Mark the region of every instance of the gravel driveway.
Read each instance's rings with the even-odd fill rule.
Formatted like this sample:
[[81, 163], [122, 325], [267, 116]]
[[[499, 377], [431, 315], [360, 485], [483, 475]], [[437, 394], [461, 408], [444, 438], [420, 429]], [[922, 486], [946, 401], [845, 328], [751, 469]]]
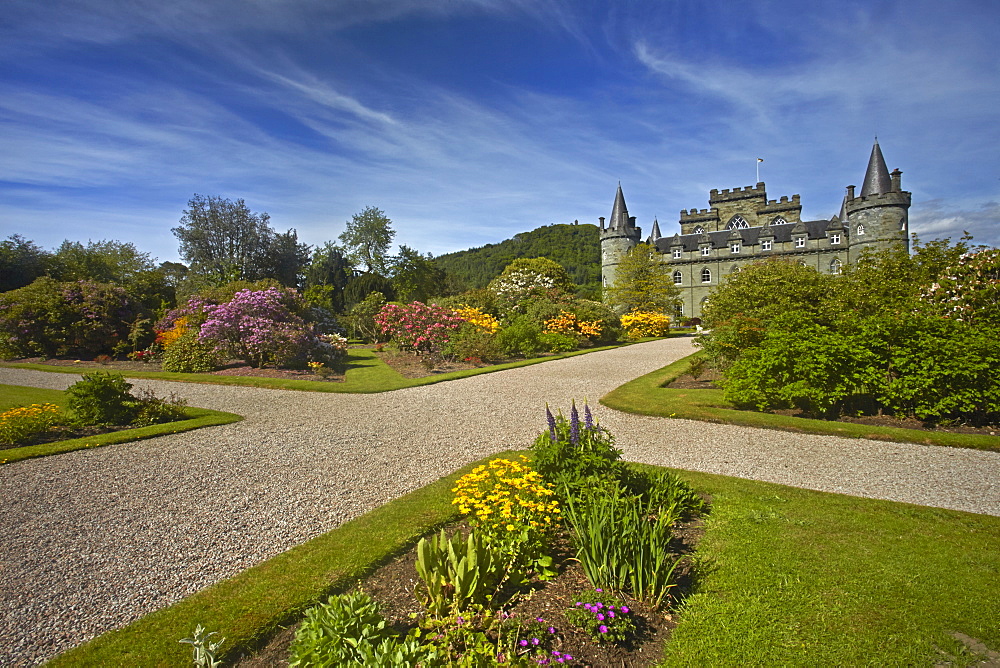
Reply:
[[[570, 400], [588, 400], [603, 424], [611, 429], [629, 460], [776, 482], [820, 490], [1000, 515], [1000, 454], [995, 453], [829, 437], [627, 415], [597, 405], [598, 398], [620, 384], [691, 353], [690, 338], [663, 340], [450, 382], [374, 395], [342, 395], [135, 380], [162, 395], [174, 390], [194, 405], [246, 415], [243, 422], [143, 441], [25, 461], [0, 467], [0, 545], [0, 666], [30, 666], [234, 574], [475, 460], [500, 450], [525, 447], [544, 426], [544, 403], [568, 412]], [[65, 389], [77, 376], [0, 368], [0, 383]]]

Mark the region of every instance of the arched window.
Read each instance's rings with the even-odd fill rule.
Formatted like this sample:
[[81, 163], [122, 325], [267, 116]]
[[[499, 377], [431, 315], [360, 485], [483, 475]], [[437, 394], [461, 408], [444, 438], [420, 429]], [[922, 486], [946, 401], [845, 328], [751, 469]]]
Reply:
[[740, 267], [737, 265], [733, 265], [730, 270], [731, 274], [736, 274], [740, 272]]
[[749, 224], [742, 216], [736, 215], [729, 222], [726, 229], [728, 230], [737, 229], [745, 229], [749, 228]]
[[701, 279], [703, 283], [707, 283], [711, 282], [711, 270], [707, 268], [704, 268], [701, 273]]
[[834, 258], [830, 263], [830, 274], [840, 274], [842, 265], [838, 258]]
[[902, 218], [900, 220], [900, 230], [906, 230], [906, 219]]
[[678, 270], [673, 272], [673, 283], [676, 285], [681, 285], [683, 281], [682, 273]]
[[865, 228], [863, 224], [859, 224], [857, 227], [857, 236], [861, 236], [865, 235]]
[[705, 233], [705, 229], [701, 226], [697, 226], [693, 231], [693, 234], [703, 234]]
[[787, 222], [783, 217], [779, 216], [777, 217], [771, 221], [771, 225], [777, 225], [786, 224]]

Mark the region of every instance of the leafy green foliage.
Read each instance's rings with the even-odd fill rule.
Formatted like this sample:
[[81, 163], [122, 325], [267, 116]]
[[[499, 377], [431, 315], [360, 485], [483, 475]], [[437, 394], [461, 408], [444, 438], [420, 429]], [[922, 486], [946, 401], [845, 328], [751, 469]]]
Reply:
[[192, 645], [192, 660], [196, 668], [217, 668], [222, 665], [216, 655], [226, 638], [213, 641], [212, 637], [219, 634], [215, 632], [206, 632], [205, 628], [199, 624], [195, 629], [192, 637], [181, 639], [180, 643]]
[[448, 538], [443, 529], [438, 535], [420, 539], [417, 546], [416, 571], [424, 586], [417, 592], [422, 603], [431, 615], [440, 616], [467, 610], [470, 605], [484, 605], [491, 599], [507, 576], [507, 564], [497, 546], [483, 540], [477, 531], [471, 531], [465, 539], [458, 531]]
[[51, 262], [51, 254], [45, 251], [36, 244], [17, 233], [0, 242], [0, 293], [30, 285], [35, 280], [45, 274]]
[[519, 356], [530, 357], [544, 349], [541, 341], [542, 327], [539, 323], [527, 316], [518, 316], [497, 332], [495, 340], [497, 346], [504, 356], [510, 357]]
[[213, 344], [200, 342], [198, 338], [198, 331], [195, 327], [183, 333], [177, 340], [164, 349], [162, 356], [162, 367], [164, 371], [187, 373], [201, 373], [213, 371], [218, 368], [225, 362], [223, 354], [217, 350]]
[[380, 292], [372, 292], [352, 308], [347, 319], [355, 336], [359, 336], [369, 341], [376, 341], [380, 340], [381, 333], [380, 329], [376, 323], [375, 318], [386, 304], [385, 296]]
[[435, 263], [457, 279], [467, 289], [483, 288], [517, 258], [547, 257], [565, 267], [573, 283], [582, 287], [592, 299], [599, 293], [601, 276], [599, 232], [595, 225], [587, 224], [578, 225], [556, 224], [517, 234], [514, 238], [494, 244], [439, 256], [434, 259]]
[[347, 221], [345, 230], [339, 237], [347, 251], [350, 259], [355, 266], [364, 265], [366, 273], [388, 274], [389, 259], [387, 253], [395, 233], [391, 226], [392, 222], [381, 209], [368, 205], [361, 212], [354, 214], [351, 220]]
[[644, 311], [662, 313], [674, 313], [680, 301], [680, 293], [673, 283], [671, 267], [663, 261], [662, 255], [651, 245], [639, 243], [621, 257], [615, 273], [615, 282], [605, 290], [605, 301], [620, 314], [635, 311]]
[[398, 255], [391, 259], [391, 277], [394, 289], [398, 299], [405, 302], [414, 301], [424, 302], [440, 294], [445, 281], [445, 272], [433, 262], [431, 254], [424, 255], [405, 245], [400, 245]]
[[594, 486], [604, 488], [617, 485], [625, 474], [625, 465], [620, 459], [622, 451], [615, 447], [613, 435], [594, 421], [588, 405], [584, 407], [585, 420], [581, 421], [574, 402], [568, 420], [560, 413], [555, 417], [547, 407], [548, 429], [537, 437], [532, 447], [532, 463], [534, 468], [554, 484], [562, 502], [588, 488]]
[[133, 386], [120, 375], [99, 371], [82, 375], [82, 379], [66, 389], [70, 397], [68, 404], [77, 422], [84, 425], [129, 425], [136, 416], [136, 402], [130, 391]]
[[412, 638], [398, 639], [389, 628], [375, 601], [363, 591], [331, 597], [326, 602], [307, 610], [303, 622], [297, 631], [291, 650], [289, 666], [329, 667], [350, 666], [384, 668], [392, 667], [405, 668], [418, 665], [438, 665], [435, 651]]
[[539, 257], [528, 259], [524, 258], [515, 260], [505, 268], [501, 274], [490, 282], [487, 287], [494, 295], [502, 310], [512, 308], [530, 297], [542, 295], [552, 295], [556, 296], [573, 291], [573, 283], [563, 266], [547, 258]]

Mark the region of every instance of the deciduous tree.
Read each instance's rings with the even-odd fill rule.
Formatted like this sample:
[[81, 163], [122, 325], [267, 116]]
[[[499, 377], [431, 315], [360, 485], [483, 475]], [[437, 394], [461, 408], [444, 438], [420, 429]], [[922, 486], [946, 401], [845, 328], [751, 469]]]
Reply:
[[638, 244], [621, 258], [616, 270], [616, 276], [614, 284], [606, 289], [605, 302], [620, 313], [635, 311], [670, 313], [675, 311], [680, 299], [680, 293], [673, 283], [670, 268], [663, 262], [659, 253], [652, 247], [646, 244]]
[[388, 251], [395, 233], [391, 226], [392, 222], [380, 208], [368, 206], [346, 223], [347, 227], [339, 237], [348, 251], [350, 259], [357, 265], [363, 265], [367, 272], [386, 275], [388, 268]]

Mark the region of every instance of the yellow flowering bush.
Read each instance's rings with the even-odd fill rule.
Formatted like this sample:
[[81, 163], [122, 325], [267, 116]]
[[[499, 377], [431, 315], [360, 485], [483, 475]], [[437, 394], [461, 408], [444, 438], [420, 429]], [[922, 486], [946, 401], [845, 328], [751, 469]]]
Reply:
[[171, 329], [165, 331], [159, 332], [156, 338], [156, 343], [160, 344], [163, 348], [167, 348], [177, 341], [187, 332], [189, 320], [185, 315], [175, 320]]
[[666, 336], [669, 332], [670, 318], [662, 313], [636, 310], [622, 316], [621, 322], [626, 331], [627, 337], [636, 339], [647, 337], [657, 337]]
[[500, 326], [498, 320], [493, 316], [484, 312], [479, 308], [463, 306], [455, 310], [456, 315], [469, 323], [486, 332], [492, 334], [497, 332]]
[[552, 561], [544, 556], [548, 536], [558, 524], [560, 509], [553, 486], [543, 481], [542, 475], [525, 464], [527, 460], [523, 455], [520, 462], [498, 458], [478, 467], [458, 480], [452, 492], [456, 494], [452, 502], [463, 514], [468, 515], [473, 529], [517, 562], [534, 564], [541, 573]]
[[45, 404], [32, 404], [28, 406], [15, 408], [0, 414], [0, 444], [11, 445], [23, 442], [36, 435], [47, 431], [62, 421], [62, 411], [55, 405], [47, 403]]
[[589, 338], [600, 336], [603, 326], [600, 320], [588, 321], [579, 320], [575, 314], [565, 311], [561, 311], [559, 316], [554, 318], [545, 320], [545, 332], [572, 335], [577, 335]]

